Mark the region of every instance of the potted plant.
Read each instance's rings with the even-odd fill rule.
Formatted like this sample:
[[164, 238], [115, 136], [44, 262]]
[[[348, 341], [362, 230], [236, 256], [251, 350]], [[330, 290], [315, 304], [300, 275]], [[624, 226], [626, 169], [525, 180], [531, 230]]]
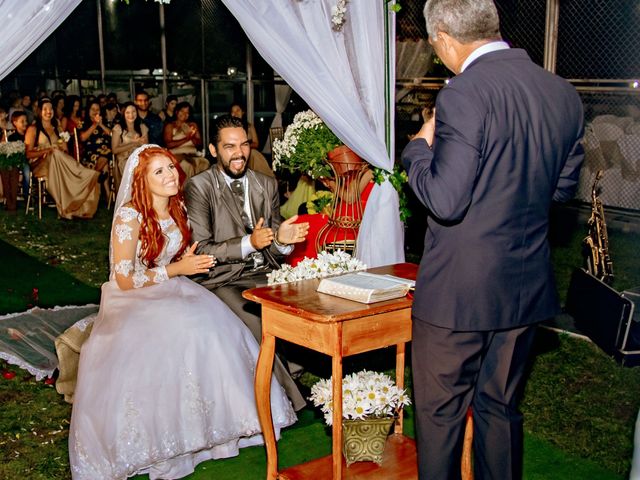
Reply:
[[0, 143], [0, 174], [2, 177], [3, 190], [6, 201], [7, 210], [12, 211], [16, 209], [17, 194], [19, 175], [19, 167], [26, 163], [25, 148], [25, 144], [21, 141], [13, 141], [11, 142], [4, 142]]
[[[343, 411], [343, 453], [348, 466], [357, 461], [371, 461], [381, 465], [385, 442], [397, 413], [399, 409], [411, 403], [404, 390], [399, 389], [389, 376], [381, 373], [364, 370], [357, 373], [345, 376], [342, 381]], [[318, 381], [312, 388], [310, 400], [323, 411], [327, 425], [332, 425], [332, 378]]]
[[[328, 158], [335, 159], [339, 164], [350, 163], [362, 164], [363, 160], [350, 150], [328, 127], [317, 114], [311, 110], [306, 110], [295, 115], [293, 123], [288, 126], [282, 139], [274, 140], [272, 148], [274, 170], [285, 169], [291, 172], [300, 172], [309, 176], [314, 179], [321, 177], [329, 177], [333, 175], [332, 171], [328, 163]], [[338, 175], [343, 172], [337, 171]]]

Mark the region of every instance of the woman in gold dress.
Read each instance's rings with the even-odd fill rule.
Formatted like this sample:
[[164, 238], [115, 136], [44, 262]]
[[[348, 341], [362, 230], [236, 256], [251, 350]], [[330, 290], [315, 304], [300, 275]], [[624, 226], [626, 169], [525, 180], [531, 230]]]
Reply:
[[67, 153], [67, 146], [65, 141], [61, 139], [57, 121], [54, 116], [53, 104], [49, 98], [43, 98], [40, 102], [41, 108], [40, 115], [35, 124], [28, 128], [25, 138], [26, 155], [34, 177], [46, 177], [46, 189], [55, 201], [58, 214], [61, 218], [92, 218], [97, 210], [100, 191], [98, 180], [99, 172], [92, 169], [85, 168]]

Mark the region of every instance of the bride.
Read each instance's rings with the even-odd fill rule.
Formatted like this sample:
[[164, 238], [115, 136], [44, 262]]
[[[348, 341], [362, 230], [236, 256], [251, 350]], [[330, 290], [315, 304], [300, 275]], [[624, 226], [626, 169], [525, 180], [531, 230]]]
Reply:
[[[143, 145], [135, 150], [127, 161], [113, 219], [110, 248], [110, 281], [103, 285], [100, 309], [89, 338], [82, 347], [70, 429], [69, 444], [71, 471], [74, 479], [124, 479], [132, 475], [148, 473], [151, 479], [176, 479], [192, 473], [196, 465], [204, 460], [236, 456], [239, 448], [263, 443], [254, 397], [253, 374], [259, 351], [257, 342], [241, 320], [216, 296], [196, 283], [182, 276], [206, 272], [215, 265], [215, 259], [208, 255], [194, 255], [195, 244], [188, 248], [190, 238], [183, 198], [182, 184], [185, 176], [174, 156], [156, 145]], [[295, 414], [282, 388], [272, 379], [272, 411], [276, 431], [295, 422]]]

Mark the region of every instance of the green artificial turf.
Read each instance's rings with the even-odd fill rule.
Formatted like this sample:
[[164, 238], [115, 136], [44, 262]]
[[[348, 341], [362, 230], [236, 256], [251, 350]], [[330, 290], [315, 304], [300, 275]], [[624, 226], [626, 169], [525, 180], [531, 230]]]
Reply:
[[[621, 367], [590, 343], [552, 333], [538, 339], [521, 408], [525, 419], [525, 480], [622, 479], [627, 477], [631, 459], [633, 427], [640, 403], [640, 368]], [[38, 306], [98, 303], [99, 285], [107, 279], [108, 235], [112, 213], [102, 207], [92, 221], [67, 221], [56, 219], [55, 211], [47, 210], [42, 221], [32, 216], [0, 214], [0, 240], [0, 252], [5, 274], [0, 279], [0, 313], [21, 311], [34, 304], [33, 288], [38, 288]], [[0, 479], [39, 479], [54, 480], [70, 478], [67, 449], [68, 424], [71, 409], [54, 390], [14, 367], [7, 367], [19, 375], [11, 381], [0, 377]], [[317, 411], [310, 409], [301, 412], [299, 422], [285, 431], [279, 444], [280, 466], [286, 467], [328, 454], [331, 448], [330, 437]], [[582, 221], [573, 219], [576, 211], [566, 210], [555, 223], [563, 228], [551, 233], [552, 256], [560, 294], [564, 298], [572, 269], [581, 264], [580, 243], [586, 231]], [[189, 479], [263, 479], [266, 466], [264, 448], [242, 449], [240, 457], [202, 463]], [[637, 231], [613, 227], [610, 231], [610, 244], [618, 290], [640, 285], [640, 257], [637, 253], [640, 237]], [[385, 371], [393, 368], [393, 351], [387, 350], [346, 359], [345, 373], [365, 368]], [[296, 353], [309, 372], [302, 379], [308, 387], [318, 378], [330, 375], [330, 362], [327, 357], [307, 351]], [[405, 433], [413, 435], [412, 411], [409, 407], [405, 420]]]
[[0, 275], [0, 314], [23, 311], [35, 306], [46, 307], [53, 307], [57, 305], [99, 303], [99, 289], [88, 286], [60, 269], [41, 262], [5, 242], [0, 239], [0, 256], [2, 260], [4, 275]]

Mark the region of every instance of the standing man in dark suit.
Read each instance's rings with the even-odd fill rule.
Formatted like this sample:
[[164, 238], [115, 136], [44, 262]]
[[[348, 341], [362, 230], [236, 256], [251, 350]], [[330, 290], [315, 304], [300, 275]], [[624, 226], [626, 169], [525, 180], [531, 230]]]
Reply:
[[492, 0], [427, 0], [424, 11], [430, 42], [442, 62], [457, 75], [441, 90], [436, 101], [435, 116], [426, 122], [401, 155], [413, 190], [429, 211], [425, 248], [418, 275], [413, 313], [412, 363], [417, 421], [420, 479], [460, 479], [460, 464], [466, 412], [471, 405], [474, 419], [474, 468], [477, 479], [515, 480], [522, 476], [522, 418], [517, 409], [519, 388], [537, 324], [558, 314], [559, 308], [547, 237], [551, 200], [566, 201], [572, 197], [582, 161], [583, 112], [579, 96], [569, 83], [534, 64], [523, 50], [512, 49], [500, 39], [498, 12]]
[[[225, 114], [215, 121], [213, 143], [208, 146], [217, 163], [204, 172], [191, 178], [185, 186], [186, 204], [194, 241], [198, 242], [197, 253], [214, 255], [217, 262], [208, 275], [193, 278], [224, 301], [247, 325], [259, 343], [262, 335], [260, 312], [260, 306], [243, 298], [241, 293], [247, 289], [267, 284], [266, 274], [278, 266], [277, 258], [290, 253], [294, 244], [305, 240], [309, 227], [308, 223], [295, 224], [296, 216], [281, 223], [277, 181], [273, 178], [247, 168], [250, 146], [246, 131], [240, 119]], [[293, 380], [277, 356], [273, 371], [291, 400], [295, 410], [302, 408], [305, 402]]]

